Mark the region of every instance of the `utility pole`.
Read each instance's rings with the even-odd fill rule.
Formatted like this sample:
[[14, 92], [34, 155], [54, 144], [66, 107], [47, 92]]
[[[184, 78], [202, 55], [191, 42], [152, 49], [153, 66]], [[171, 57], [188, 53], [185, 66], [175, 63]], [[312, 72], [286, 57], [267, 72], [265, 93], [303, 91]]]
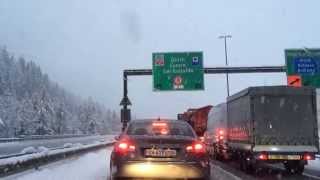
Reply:
[[[219, 36], [219, 39], [224, 39], [225, 56], [225, 65], [228, 66], [228, 61], [227, 46], [227, 38], [230, 38], [231, 40], [232, 36], [230, 35], [223, 35]], [[230, 94], [229, 89], [229, 74], [227, 71], [226, 75], [227, 89], [227, 96], [229, 97]]]

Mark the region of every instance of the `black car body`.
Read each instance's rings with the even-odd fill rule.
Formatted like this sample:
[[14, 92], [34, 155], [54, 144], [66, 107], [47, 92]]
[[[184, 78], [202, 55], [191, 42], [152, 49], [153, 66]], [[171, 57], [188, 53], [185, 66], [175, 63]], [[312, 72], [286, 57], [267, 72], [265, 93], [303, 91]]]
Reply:
[[190, 125], [183, 121], [171, 120], [137, 120], [131, 122], [128, 127], [119, 138], [115, 145], [111, 155], [110, 166], [110, 179], [132, 178], [135, 179], [145, 178], [170, 179], [210, 179], [210, 166], [209, 159], [206, 153], [204, 145], [200, 142]]

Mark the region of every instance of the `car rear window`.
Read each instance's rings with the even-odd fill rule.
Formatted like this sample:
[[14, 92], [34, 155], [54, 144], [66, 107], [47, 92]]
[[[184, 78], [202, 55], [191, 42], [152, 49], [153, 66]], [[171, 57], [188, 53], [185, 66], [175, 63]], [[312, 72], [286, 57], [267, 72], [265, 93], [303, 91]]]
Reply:
[[150, 122], [135, 122], [130, 124], [128, 128], [127, 133], [129, 135], [147, 135], [152, 136], [156, 135], [161, 136], [182, 136], [195, 137], [195, 135], [193, 131], [189, 125], [185, 123], [177, 122], [163, 122], [154, 121]]

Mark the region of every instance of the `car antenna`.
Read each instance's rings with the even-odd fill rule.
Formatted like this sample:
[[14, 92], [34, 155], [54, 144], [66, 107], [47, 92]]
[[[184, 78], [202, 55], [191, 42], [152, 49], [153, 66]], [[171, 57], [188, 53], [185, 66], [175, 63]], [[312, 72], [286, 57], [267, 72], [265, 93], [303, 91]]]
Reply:
[[160, 117], [159, 115], [157, 120], [160, 121]]

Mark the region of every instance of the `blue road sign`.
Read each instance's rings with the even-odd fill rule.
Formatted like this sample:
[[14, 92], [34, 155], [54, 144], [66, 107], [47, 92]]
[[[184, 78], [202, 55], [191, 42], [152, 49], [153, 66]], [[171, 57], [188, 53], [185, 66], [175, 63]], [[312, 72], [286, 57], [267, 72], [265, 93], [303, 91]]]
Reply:
[[196, 56], [194, 57], [192, 57], [192, 65], [199, 65], [200, 62], [198, 57]]
[[316, 74], [320, 72], [319, 67], [320, 67], [316, 60], [310, 57], [298, 57], [294, 59], [294, 69], [296, 73], [304, 75], [312, 75]]

